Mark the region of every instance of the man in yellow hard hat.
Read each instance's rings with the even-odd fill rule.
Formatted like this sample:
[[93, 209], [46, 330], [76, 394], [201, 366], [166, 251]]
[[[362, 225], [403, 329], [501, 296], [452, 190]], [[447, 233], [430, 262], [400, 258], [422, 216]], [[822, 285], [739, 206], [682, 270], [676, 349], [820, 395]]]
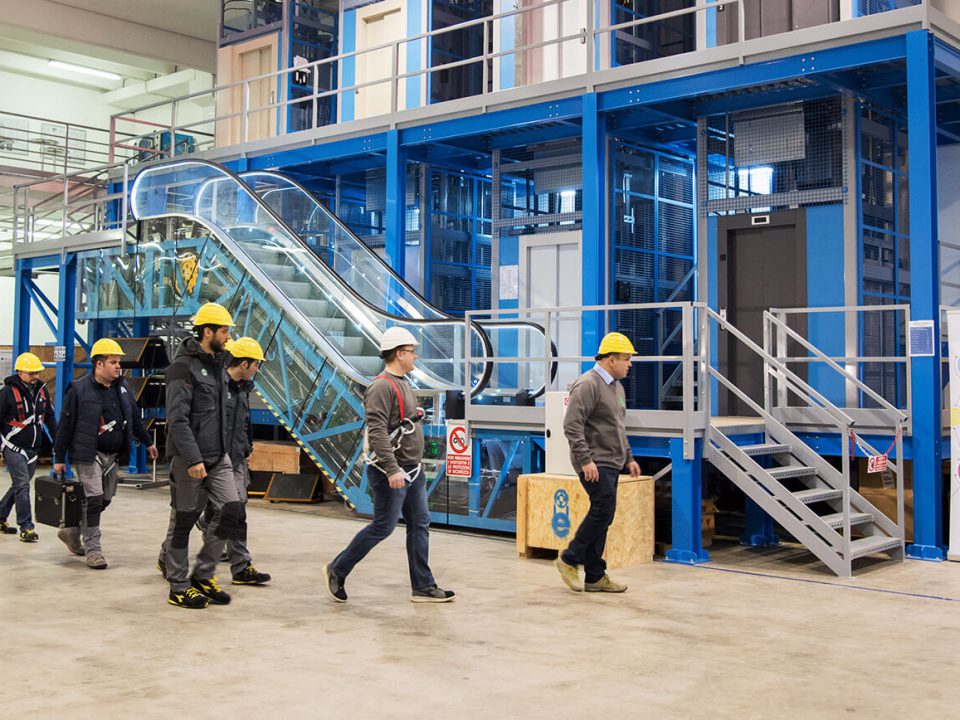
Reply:
[[[227, 309], [215, 303], [208, 303], [200, 307], [193, 320], [195, 335], [184, 340], [166, 374], [167, 454], [170, 460], [171, 507], [174, 513], [174, 526], [166, 551], [165, 576], [171, 586], [167, 602], [179, 607], [202, 609], [210, 603], [227, 604], [231, 598], [222, 588], [214, 573], [215, 569], [205, 558], [219, 558], [225, 541], [245, 537], [245, 512], [235, 483], [226, 414], [228, 385], [225, 363], [230, 357], [224, 352], [234, 323]], [[204, 537], [204, 543], [191, 576], [189, 560], [189, 535], [208, 501], [217, 515]]]
[[44, 365], [36, 355], [26, 352], [18, 356], [15, 362], [15, 374], [5, 379], [0, 395], [0, 445], [11, 479], [11, 486], [0, 500], [0, 534], [15, 534], [16, 530], [6, 522], [11, 510], [15, 506], [21, 542], [34, 542], [38, 540], [31, 513], [30, 486], [42, 446], [44, 429], [52, 439], [56, 434], [56, 424], [52, 404], [43, 383], [39, 378]]
[[[226, 424], [230, 441], [229, 453], [238, 494], [242, 503], [246, 506], [249, 475], [247, 460], [252, 450], [249, 404], [249, 395], [253, 387], [252, 381], [264, 359], [264, 353], [259, 343], [254, 338], [242, 337], [225, 345], [230, 358], [227, 364], [228, 385], [226, 395]], [[226, 556], [230, 564], [233, 585], [261, 585], [270, 581], [270, 575], [258, 571], [253, 564], [251, 555], [247, 547], [246, 526], [241, 529], [242, 535], [226, 542]], [[213, 573], [219, 557], [208, 554], [217, 547], [216, 538], [210, 538], [204, 545], [194, 566], [194, 573], [201, 576]], [[167, 549], [173, 536], [176, 520], [176, 510], [171, 515], [167, 538], [162, 547], [157, 567], [166, 577], [166, 561]], [[214, 511], [201, 522], [205, 535], [218, 524], [218, 518]]]
[[90, 350], [91, 372], [68, 386], [62, 406], [60, 422], [54, 446], [54, 472], [65, 473], [67, 461], [72, 463], [84, 492], [81, 528], [62, 528], [57, 536], [73, 554], [84, 555], [87, 566], [93, 569], [106, 569], [108, 565], [102, 550], [100, 523], [101, 515], [111, 503], [116, 491], [119, 465], [128, 462], [132, 443], [136, 441], [146, 446], [150, 460], [157, 459], [157, 450], [143, 423], [140, 410], [122, 375], [121, 359], [125, 352], [115, 340], [105, 337], [94, 343]]
[[[614, 582], [607, 574], [603, 557], [608, 529], [614, 520], [619, 476], [625, 471], [635, 477], [640, 475], [640, 467], [632, 456], [625, 428], [626, 404], [624, 390], [620, 382], [629, 373], [632, 358], [636, 352], [630, 340], [621, 333], [611, 332], [604, 337], [597, 352], [595, 366], [576, 380], [571, 387], [563, 427], [570, 448], [571, 460], [590, 499], [590, 508], [569, 546], [558, 557], [555, 564], [564, 582], [574, 591], [619, 593], [627, 590], [626, 586]], [[582, 564], [584, 568], [584, 583], [580, 582], [578, 568]]]

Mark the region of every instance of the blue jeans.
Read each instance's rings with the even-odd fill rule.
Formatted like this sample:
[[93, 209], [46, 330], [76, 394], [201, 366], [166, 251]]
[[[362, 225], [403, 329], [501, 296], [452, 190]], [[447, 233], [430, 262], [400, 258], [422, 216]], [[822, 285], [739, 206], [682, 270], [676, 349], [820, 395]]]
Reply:
[[17, 523], [22, 531], [35, 528], [32, 518], [30, 495], [30, 482], [33, 478], [36, 466], [36, 457], [30, 462], [21, 454], [5, 448], [3, 455], [11, 477], [12, 484], [0, 501], [0, 521], [6, 521], [14, 504], [16, 508]]
[[590, 507], [587, 515], [579, 526], [574, 538], [562, 555], [562, 560], [569, 565], [584, 565], [585, 582], [594, 583], [602, 579], [606, 572], [606, 564], [602, 557], [605, 547], [608, 529], [615, 517], [618, 484], [621, 468], [598, 467], [599, 480], [595, 482], [586, 482], [580, 472], [580, 481], [590, 499]]
[[[426, 480], [422, 471], [415, 481], [398, 490], [389, 487], [386, 475], [373, 466], [367, 465], [367, 477], [374, 496], [374, 519], [356, 535], [350, 543], [335, 559], [331, 565], [331, 571], [342, 580], [346, 578], [358, 563], [377, 545], [391, 534], [402, 516], [406, 525], [406, 546], [411, 586], [415, 591], [436, 585], [428, 564], [430, 519], [426, 494]], [[404, 467], [409, 472], [417, 468]]]

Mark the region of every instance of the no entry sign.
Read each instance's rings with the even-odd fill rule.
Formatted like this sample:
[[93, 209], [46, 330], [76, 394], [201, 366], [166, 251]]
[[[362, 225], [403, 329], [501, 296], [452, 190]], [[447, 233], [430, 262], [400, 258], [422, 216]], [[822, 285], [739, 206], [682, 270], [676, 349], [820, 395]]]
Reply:
[[446, 452], [446, 472], [448, 476], [468, 478], [472, 477], [472, 447], [468, 424], [462, 421], [450, 421], [446, 426], [447, 447]]

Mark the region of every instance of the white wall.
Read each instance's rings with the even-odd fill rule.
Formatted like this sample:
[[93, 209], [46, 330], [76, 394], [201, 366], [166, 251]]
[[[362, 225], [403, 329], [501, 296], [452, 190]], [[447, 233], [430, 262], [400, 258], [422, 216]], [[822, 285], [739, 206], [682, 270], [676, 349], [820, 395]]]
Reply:
[[[13, 341], [14, 321], [13, 313], [14, 295], [14, 277], [0, 277], [0, 297], [5, 298], [4, 302], [9, 311], [0, 314], [0, 345], [11, 345]], [[30, 340], [31, 344], [45, 344], [55, 341], [55, 336], [50, 331], [37, 309], [33, 308], [31, 320], [31, 327]], [[59, 276], [43, 274], [34, 280], [42, 292], [56, 305], [59, 283]]]
[[941, 146], [938, 150], [938, 169], [939, 237], [941, 245], [941, 303], [945, 305], [960, 306], [960, 144]]

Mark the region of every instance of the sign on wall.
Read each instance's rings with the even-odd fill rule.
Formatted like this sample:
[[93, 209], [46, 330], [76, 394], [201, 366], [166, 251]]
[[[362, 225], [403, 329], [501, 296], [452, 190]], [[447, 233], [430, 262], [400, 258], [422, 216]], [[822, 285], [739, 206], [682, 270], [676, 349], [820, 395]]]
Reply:
[[462, 421], [447, 421], [446, 428], [447, 445], [446, 452], [446, 475], [454, 477], [470, 478], [473, 474], [473, 463], [472, 444], [468, 424]]

